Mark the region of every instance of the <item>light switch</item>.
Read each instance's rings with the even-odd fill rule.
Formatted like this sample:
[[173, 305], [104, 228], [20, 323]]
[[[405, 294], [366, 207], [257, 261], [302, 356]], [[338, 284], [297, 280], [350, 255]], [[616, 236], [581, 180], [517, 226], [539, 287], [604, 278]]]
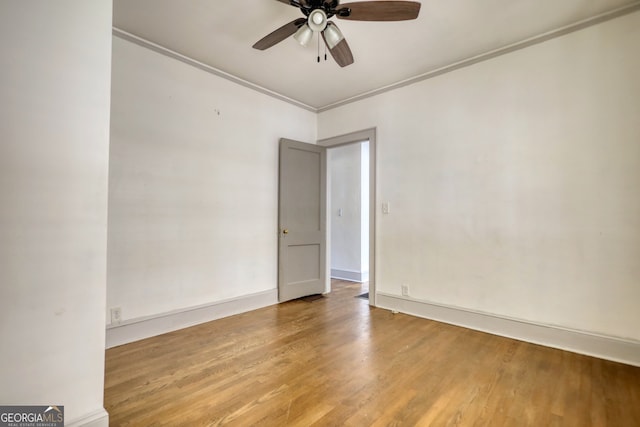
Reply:
[[388, 214], [390, 213], [390, 209], [389, 202], [383, 202], [382, 205], [382, 213], [384, 214]]
[[340, 208], [338, 210], [338, 216], [341, 217], [343, 216], [343, 210], [344, 209]]

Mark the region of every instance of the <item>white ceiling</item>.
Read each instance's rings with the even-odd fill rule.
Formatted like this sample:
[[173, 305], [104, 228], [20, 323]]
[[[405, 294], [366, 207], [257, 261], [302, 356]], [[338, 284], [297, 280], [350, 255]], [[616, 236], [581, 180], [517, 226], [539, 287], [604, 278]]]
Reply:
[[298, 9], [275, 0], [114, 0], [114, 27], [276, 93], [316, 109], [321, 109], [344, 100], [428, 73], [434, 70], [595, 17], [625, 8], [637, 8], [639, 2], [626, 0], [436, 0], [423, 1], [419, 18], [415, 21], [395, 22], [362, 22], [333, 19], [343, 32], [354, 54], [355, 63], [342, 69], [330, 58], [317, 64], [317, 43], [304, 48], [290, 38], [265, 51], [254, 50], [251, 46], [259, 39], [284, 24], [302, 16]]

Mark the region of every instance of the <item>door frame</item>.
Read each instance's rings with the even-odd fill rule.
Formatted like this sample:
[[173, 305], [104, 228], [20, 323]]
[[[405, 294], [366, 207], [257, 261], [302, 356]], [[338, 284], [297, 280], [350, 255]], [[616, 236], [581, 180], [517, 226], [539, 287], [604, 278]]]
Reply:
[[[375, 250], [376, 242], [376, 212], [377, 200], [376, 196], [377, 192], [376, 185], [376, 127], [349, 133], [319, 140], [317, 144], [328, 149], [365, 141], [369, 141], [369, 305], [376, 307], [376, 254]], [[330, 269], [331, 269], [330, 256], [331, 246], [329, 241], [330, 237], [330, 230], [328, 227], [327, 232], [327, 261], [326, 265], [327, 271], [327, 290], [329, 290], [331, 278]], [[327, 193], [331, 190], [328, 182], [326, 188]], [[327, 181], [331, 175], [327, 173]], [[329, 200], [329, 194], [327, 194], [327, 200]], [[330, 214], [328, 211], [327, 217], [328, 219]], [[331, 204], [327, 203], [327, 207]], [[330, 166], [327, 166], [328, 171]]]

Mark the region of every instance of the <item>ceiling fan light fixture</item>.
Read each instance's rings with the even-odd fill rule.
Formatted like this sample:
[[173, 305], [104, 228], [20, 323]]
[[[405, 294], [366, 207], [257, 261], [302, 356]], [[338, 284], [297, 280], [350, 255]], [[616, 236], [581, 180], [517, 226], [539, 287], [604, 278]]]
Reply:
[[418, 18], [421, 6], [421, 2], [408, 0], [392, 0], [378, 1], [374, 0], [358, 1], [340, 4], [340, 0], [277, 0], [280, 2], [300, 9], [304, 17], [299, 17], [273, 31], [254, 44], [253, 48], [260, 50], [265, 50], [292, 36], [303, 46], [307, 47], [313, 38], [314, 33], [318, 33], [318, 62], [320, 62], [320, 35], [321, 35], [332, 56], [341, 68], [353, 64], [354, 60], [351, 50], [345, 38], [336, 25], [327, 19], [335, 17], [339, 19], [361, 21], [404, 21]]
[[307, 24], [305, 24], [299, 28], [294, 35], [294, 38], [300, 45], [307, 47], [312, 38], [313, 34], [313, 32]]
[[329, 49], [333, 49], [337, 45], [343, 40], [344, 40], [344, 36], [338, 28], [330, 22], [329, 22], [324, 32], [324, 37], [326, 42]]
[[308, 19], [308, 25], [313, 31], [317, 32], [321, 32], [326, 28], [327, 24], [327, 16], [324, 10], [320, 9], [315, 9], [309, 14]]

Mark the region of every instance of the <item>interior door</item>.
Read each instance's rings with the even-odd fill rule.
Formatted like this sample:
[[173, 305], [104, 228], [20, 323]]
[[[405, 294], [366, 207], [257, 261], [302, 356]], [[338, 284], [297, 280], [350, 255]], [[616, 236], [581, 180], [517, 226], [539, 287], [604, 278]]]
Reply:
[[281, 302], [310, 295], [323, 293], [325, 289], [326, 271], [326, 148], [320, 146], [284, 139], [280, 139], [279, 198], [279, 253], [278, 284], [279, 298]]

